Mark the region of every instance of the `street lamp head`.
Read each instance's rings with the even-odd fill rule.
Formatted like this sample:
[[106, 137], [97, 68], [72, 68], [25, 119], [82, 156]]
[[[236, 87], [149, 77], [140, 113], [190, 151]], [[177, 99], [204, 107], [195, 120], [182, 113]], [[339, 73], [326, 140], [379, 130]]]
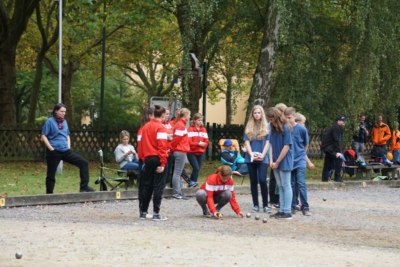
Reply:
[[90, 105], [91, 106], [93, 107], [95, 104], [94, 99], [92, 98], [89, 99]]

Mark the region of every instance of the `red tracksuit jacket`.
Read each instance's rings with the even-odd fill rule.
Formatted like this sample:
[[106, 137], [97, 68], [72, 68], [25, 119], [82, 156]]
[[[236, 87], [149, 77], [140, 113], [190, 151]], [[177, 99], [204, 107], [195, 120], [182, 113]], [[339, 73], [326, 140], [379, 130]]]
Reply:
[[[198, 155], [203, 154], [207, 147], [209, 142], [207, 131], [205, 127], [201, 126], [199, 129], [195, 126], [190, 126], [187, 131], [188, 131], [188, 135], [190, 148], [190, 153], [192, 153]], [[206, 146], [202, 147], [198, 144], [199, 141], [207, 143], [206, 144]]]
[[206, 191], [207, 195], [207, 205], [211, 213], [215, 213], [216, 211], [215, 204], [213, 199], [214, 195], [217, 195], [221, 193], [226, 190], [227, 190], [231, 191], [232, 195], [230, 202], [231, 207], [233, 211], [237, 214], [240, 212], [240, 208], [236, 200], [236, 197], [234, 191], [234, 183], [232, 178], [231, 178], [225, 183], [222, 182], [218, 173], [215, 173], [208, 176], [205, 182], [201, 185], [200, 189], [202, 189]]
[[171, 143], [171, 149], [173, 152], [177, 151], [183, 153], [187, 154], [186, 153], [190, 152], [189, 140], [186, 127], [186, 122], [185, 120], [181, 118], [174, 126], [174, 135], [173, 139]]
[[147, 158], [151, 156], [158, 156], [160, 160], [160, 166], [165, 167], [166, 165], [168, 155], [167, 150], [167, 132], [164, 126], [160, 121], [156, 119], [152, 119], [152, 120], [142, 127], [141, 140], [140, 144], [141, 150], [142, 155], [143, 153], [143, 162]]

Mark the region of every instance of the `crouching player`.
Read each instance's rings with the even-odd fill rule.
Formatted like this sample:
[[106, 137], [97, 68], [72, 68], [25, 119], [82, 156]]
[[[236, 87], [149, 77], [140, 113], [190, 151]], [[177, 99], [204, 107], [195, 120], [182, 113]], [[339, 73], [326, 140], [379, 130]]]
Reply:
[[243, 218], [243, 214], [240, 210], [240, 208], [236, 200], [234, 189], [234, 183], [232, 177], [232, 171], [230, 167], [225, 165], [219, 167], [215, 173], [208, 176], [205, 182], [196, 193], [196, 199], [202, 209], [204, 216], [209, 216], [211, 215], [217, 219], [222, 218], [221, 210], [229, 201], [231, 207], [238, 217]]

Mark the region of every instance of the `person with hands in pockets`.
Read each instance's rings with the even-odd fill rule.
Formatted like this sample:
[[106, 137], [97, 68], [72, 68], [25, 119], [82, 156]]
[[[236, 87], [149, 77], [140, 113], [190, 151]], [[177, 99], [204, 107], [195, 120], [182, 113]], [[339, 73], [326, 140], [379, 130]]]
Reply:
[[65, 121], [66, 107], [63, 103], [59, 103], [54, 106], [52, 113], [53, 116], [47, 119], [42, 129], [41, 135], [41, 139], [44, 143], [46, 147], [46, 160], [47, 164], [46, 187], [46, 194], [53, 194], [56, 180], [55, 175], [60, 161], [62, 160], [78, 167], [80, 171], [80, 192], [94, 192], [95, 190], [88, 186], [89, 180], [89, 162], [81, 156], [75, 153], [71, 149], [70, 132], [66, 119]]

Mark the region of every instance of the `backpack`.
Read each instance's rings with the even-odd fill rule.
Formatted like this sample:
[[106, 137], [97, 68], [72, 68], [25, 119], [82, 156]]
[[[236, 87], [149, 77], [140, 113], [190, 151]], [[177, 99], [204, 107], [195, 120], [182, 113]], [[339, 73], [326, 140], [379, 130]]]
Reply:
[[[356, 166], [356, 155], [355, 151], [350, 149], [351, 150], [345, 150], [343, 154], [346, 160], [346, 162], [345, 160], [346, 166]], [[350, 178], [355, 173], [355, 169], [353, 168], [349, 168], [345, 167], [344, 170], [345, 173], [349, 174]]]

